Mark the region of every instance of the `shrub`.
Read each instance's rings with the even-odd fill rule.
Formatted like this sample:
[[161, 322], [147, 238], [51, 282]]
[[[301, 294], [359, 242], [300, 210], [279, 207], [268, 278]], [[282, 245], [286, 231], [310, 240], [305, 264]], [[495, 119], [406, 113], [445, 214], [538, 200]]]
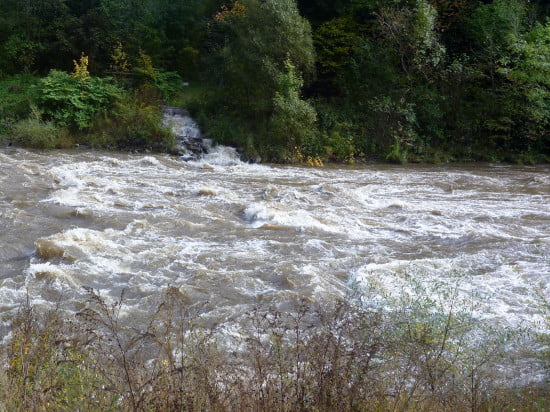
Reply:
[[81, 142], [96, 147], [127, 149], [143, 148], [152, 150], [163, 151], [169, 150], [174, 144], [174, 137], [171, 131], [162, 125], [162, 111], [157, 105], [152, 105], [147, 102], [143, 102], [140, 95], [136, 94], [128, 94], [114, 105], [112, 112], [107, 115], [96, 118], [90, 135], [84, 136], [85, 141]]
[[107, 382], [100, 376], [94, 374], [91, 365], [87, 363], [90, 359], [85, 347], [78, 340], [79, 335], [71, 323], [62, 319], [62, 314], [58, 309], [41, 314], [27, 300], [22, 305], [13, 322], [12, 336], [7, 350], [8, 364], [1, 401], [6, 410], [50, 410], [63, 411], [86, 410], [93, 411], [112, 410], [118, 396], [104, 389]]
[[300, 93], [303, 83], [301, 77], [296, 73], [295, 68], [291, 61], [287, 59], [285, 62], [285, 67], [286, 71], [280, 73], [276, 76], [277, 90], [273, 99], [273, 113], [270, 126], [273, 138], [271, 140], [274, 144], [291, 151], [291, 153], [296, 150], [303, 152], [310, 156], [317, 156], [319, 153], [317, 126], [317, 115], [315, 110], [311, 104], [301, 98]]
[[8, 377], [0, 401], [10, 409], [31, 410], [72, 410], [78, 405], [82, 410], [187, 410], [292, 411], [296, 410], [385, 411], [434, 411], [545, 410], [549, 405], [550, 392], [534, 384], [521, 388], [508, 387], [501, 373], [501, 363], [527, 342], [522, 335], [496, 330], [471, 315], [470, 300], [441, 285], [423, 285], [410, 278], [397, 298], [380, 295], [379, 289], [362, 293], [369, 300], [359, 303], [353, 297], [330, 305], [300, 302], [284, 313], [267, 308], [259, 308], [249, 313], [238, 333], [224, 334], [220, 329], [201, 326], [201, 308], [187, 306], [185, 297], [175, 288], [166, 289], [155, 313], [138, 327], [125, 325], [122, 319], [123, 296], [112, 304], [90, 289], [85, 307], [75, 318], [63, 319], [59, 308], [42, 316], [25, 301], [13, 324], [8, 353]]
[[112, 79], [72, 75], [62, 71], [52, 70], [47, 77], [40, 80], [39, 88], [38, 103], [47, 119], [54, 121], [57, 125], [82, 130], [90, 129], [94, 119], [98, 114], [107, 112], [121, 98], [123, 93], [121, 89], [112, 83]]
[[132, 71], [137, 75], [138, 85], [141, 88], [153, 88], [159, 98], [166, 102], [172, 100], [182, 88], [182, 80], [178, 73], [154, 68], [151, 57], [146, 54], [141, 50], [137, 61], [137, 65]]
[[14, 125], [10, 133], [10, 136], [13, 142], [22, 146], [40, 149], [52, 149], [58, 147], [71, 147], [71, 140], [67, 135], [66, 130], [60, 128], [50, 121], [43, 121], [39, 118], [35, 116], [18, 122]]
[[354, 145], [353, 136], [350, 134], [343, 135], [345, 134], [339, 132], [338, 128], [330, 133], [327, 143], [326, 151], [330, 159], [336, 161], [346, 162], [353, 165], [356, 154], [356, 150]]
[[178, 93], [182, 91], [182, 80], [178, 73], [174, 72], [169, 72], [158, 69], [155, 69], [154, 76], [152, 80], [153, 84], [158, 90], [161, 96], [164, 101], [170, 101], [175, 98]]

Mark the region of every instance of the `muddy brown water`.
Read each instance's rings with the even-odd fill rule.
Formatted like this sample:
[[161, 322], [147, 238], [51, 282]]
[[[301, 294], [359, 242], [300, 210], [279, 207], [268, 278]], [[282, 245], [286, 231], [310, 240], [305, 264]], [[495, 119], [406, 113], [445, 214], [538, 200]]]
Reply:
[[397, 166], [373, 164], [345, 167], [311, 168], [240, 163], [231, 149], [220, 147], [199, 161], [187, 162], [165, 155], [139, 155], [78, 151], [37, 152], [10, 148], [0, 149], [0, 319], [6, 321], [28, 293], [34, 303], [47, 306], [61, 300], [74, 309], [81, 307], [85, 298], [83, 287], [91, 287], [113, 301], [125, 290], [124, 310], [134, 318], [148, 315], [167, 286], [177, 288], [191, 305], [201, 304], [206, 321], [215, 324], [239, 322], [239, 318], [257, 304], [281, 307], [299, 298], [320, 300], [346, 296], [351, 289], [361, 292], [375, 288], [380, 294], [397, 295], [410, 288], [411, 277], [427, 285], [444, 284], [484, 303], [477, 315], [505, 324], [544, 328], [536, 293], [550, 297], [550, 168], [546, 166], [464, 165], [424, 166]]

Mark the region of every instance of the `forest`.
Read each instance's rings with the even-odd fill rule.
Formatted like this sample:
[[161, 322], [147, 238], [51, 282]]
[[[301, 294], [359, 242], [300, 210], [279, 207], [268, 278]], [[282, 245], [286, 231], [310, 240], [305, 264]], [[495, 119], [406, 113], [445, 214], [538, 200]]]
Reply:
[[543, 0], [179, 0], [0, 0], [0, 134], [5, 143], [41, 148], [69, 148], [77, 145], [96, 148], [170, 151], [174, 137], [162, 127], [160, 106], [166, 104], [187, 107], [198, 121], [206, 135], [218, 143], [238, 147], [244, 159], [252, 161], [315, 164], [375, 160], [395, 162], [501, 161], [531, 164], [550, 160], [550, 4]]

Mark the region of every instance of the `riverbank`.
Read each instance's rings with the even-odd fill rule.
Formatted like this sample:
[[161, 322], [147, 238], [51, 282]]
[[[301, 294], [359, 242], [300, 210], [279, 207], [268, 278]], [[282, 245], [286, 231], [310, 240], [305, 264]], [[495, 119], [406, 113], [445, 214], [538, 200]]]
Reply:
[[191, 118], [185, 109], [186, 119], [199, 134], [215, 144], [223, 144], [236, 147], [244, 161], [259, 163], [299, 164], [313, 166], [328, 164], [349, 164], [370, 162], [446, 164], [450, 163], [485, 162], [517, 164], [541, 164], [550, 162], [548, 153], [533, 146], [526, 146], [520, 149], [497, 145], [489, 146], [474, 141], [462, 145], [444, 140], [428, 144], [380, 142], [382, 137], [376, 134], [360, 137], [353, 128], [341, 130], [321, 119], [302, 129], [309, 137], [301, 142], [289, 140], [284, 128], [292, 124], [292, 118], [280, 119], [283, 130], [277, 131], [265, 121], [246, 121], [215, 110], [206, 103], [211, 92], [205, 85], [182, 86], [173, 78], [170, 84], [159, 74], [159, 79], [151, 78], [142, 79], [139, 88], [139, 77], [133, 78], [137, 88], [131, 88], [119, 79], [91, 77], [80, 79], [63, 72], [53, 71], [48, 77], [40, 78], [28, 75], [13, 76], [0, 82], [0, 144], [40, 149], [68, 149], [76, 147], [143, 152], [165, 152], [193, 158], [205, 152], [210, 143], [202, 145], [202, 139], [182, 138], [182, 124], [177, 131], [170, 125], [163, 110], [164, 102], [169, 101], [174, 105], [189, 108], [195, 118]]
[[478, 411], [501, 410], [541, 411], [550, 407], [550, 394], [546, 381], [520, 382], [517, 378], [518, 364], [540, 355], [526, 351], [524, 337], [480, 324], [457, 310], [441, 313], [435, 312], [421, 300], [412, 301], [390, 312], [364, 308], [343, 302], [326, 306], [303, 302], [286, 311], [260, 309], [246, 314], [251, 327], [246, 332], [228, 331], [223, 324], [210, 328], [199, 327], [201, 307], [189, 305], [176, 289], [164, 291], [154, 315], [144, 323], [150, 325], [139, 331], [124, 325], [124, 298], [112, 304], [90, 289], [84, 308], [73, 317], [62, 313], [63, 307], [44, 313], [24, 302], [19, 309], [7, 351], [7, 368], [0, 373], [0, 401], [7, 410], [67, 410], [84, 409], [88, 411], [121, 410], [206, 410], [273, 411], [298, 410], [387, 411]]

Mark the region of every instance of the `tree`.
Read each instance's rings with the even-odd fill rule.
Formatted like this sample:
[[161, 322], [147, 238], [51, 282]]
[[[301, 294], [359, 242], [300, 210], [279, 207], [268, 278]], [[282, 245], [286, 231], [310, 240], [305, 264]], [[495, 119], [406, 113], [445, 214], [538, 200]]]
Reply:
[[188, 77], [193, 77], [197, 69], [201, 45], [206, 33], [205, 19], [214, 11], [219, 4], [219, 0], [190, 0], [182, 1], [160, 0], [101, 0], [101, 10], [109, 24], [109, 31], [111, 47], [121, 42], [131, 58], [136, 59], [141, 50], [152, 58], [155, 65], [167, 70], [175, 70]]
[[0, 0], [0, 69], [11, 74], [23, 71], [45, 74], [52, 68], [70, 70], [73, 59], [84, 52], [92, 56], [91, 67], [102, 69], [101, 62], [105, 60], [107, 48], [105, 20], [102, 16], [99, 9], [99, 0], [38, 0], [34, 1], [20, 0]]
[[517, 60], [499, 69], [501, 73], [505, 75], [509, 83], [506, 90], [515, 103], [512, 107], [513, 113], [510, 114], [515, 124], [513, 147], [524, 151], [536, 149], [539, 153], [550, 153], [550, 21], [545, 24], [536, 23], [533, 28], [518, 39], [514, 45], [514, 50]]
[[[282, 121], [282, 106], [297, 96], [295, 85], [281, 89], [281, 79], [289, 74], [289, 64], [292, 68], [292, 75], [297, 79], [312, 79], [314, 67], [314, 50], [310, 25], [299, 13], [294, 0], [243, 0], [233, 2], [230, 7], [222, 7], [214, 17], [210, 27], [211, 54], [207, 64], [209, 68], [208, 79], [216, 90], [212, 106], [223, 108], [224, 114], [228, 113], [244, 122], [249, 131], [248, 136], [262, 125], [268, 128], [273, 112], [278, 106], [277, 125]], [[255, 141], [263, 139], [256, 134]]]
[[329, 82], [340, 76], [348, 65], [356, 45], [358, 34], [354, 21], [349, 17], [343, 17], [330, 20], [319, 26], [314, 35], [314, 41], [316, 46], [318, 74], [321, 81]]
[[275, 92], [277, 75], [285, 70], [285, 60], [290, 60], [300, 76], [311, 77], [314, 64], [314, 51], [309, 23], [299, 15], [294, 0], [244, 0], [234, 2], [231, 8], [222, 10], [214, 16], [218, 38], [213, 51], [215, 56], [219, 58], [221, 64], [213, 68], [220, 73], [218, 81], [225, 89], [235, 103], [252, 111], [271, 111], [271, 103]]
[[301, 154], [316, 156], [318, 149], [316, 146], [316, 127], [317, 115], [315, 110], [311, 104], [301, 98], [300, 91], [303, 85], [303, 80], [296, 75], [295, 68], [289, 59], [285, 63], [286, 72], [280, 73], [276, 78], [277, 88], [273, 101], [274, 111], [271, 119], [273, 139], [275, 141], [280, 140], [282, 146], [292, 151], [298, 149]]
[[445, 51], [444, 47], [440, 43], [435, 30], [437, 13], [436, 9], [426, 0], [417, 0], [413, 8], [403, 7], [382, 7], [378, 13], [378, 18], [380, 30], [391, 50], [395, 52], [399, 59], [401, 68], [405, 74], [410, 75], [411, 70], [425, 73], [427, 69], [431, 70], [441, 62]]

